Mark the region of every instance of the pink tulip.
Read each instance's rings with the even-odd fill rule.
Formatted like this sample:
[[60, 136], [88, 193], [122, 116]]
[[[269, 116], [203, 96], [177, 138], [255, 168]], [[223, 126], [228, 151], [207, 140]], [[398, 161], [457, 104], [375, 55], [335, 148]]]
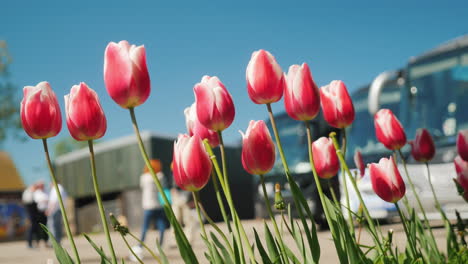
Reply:
[[123, 108], [133, 108], [145, 102], [149, 96], [150, 92], [150, 79], [147, 68], [145, 46], [139, 46], [131, 45], [126, 41], [120, 41], [119, 43], [111, 42], [108, 45], [105, 51], [104, 70], [104, 78], [107, 90], [112, 99]]
[[412, 148], [411, 153], [414, 159], [421, 162], [427, 162], [431, 160], [434, 156], [435, 154], [435, 147], [434, 142], [431, 136], [427, 130], [427, 129], [422, 128], [417, 130], [415, 140], [409, 142]]
[[173, 175], [176, 184], [181, 188], [188, 191], [197, 191], [201, 189], [206, 185], [210, 178], [212, 167], [211, 161], [208, 154], [203, 145], [201, 138], [197, 135], [191, 136], [185, 135], [179, 135], [178, 139], [174, 142], [173, 157]]
[[354, 160], [356, 167], [358, 170], [361, 178], [364, 177], [365, 173], [365, 165], [363, 160], [362, 153], [358, 150], [356, 150], [354, 156]]
[[324, 118], [330, 126], [338, 128], [344, 128], [352, 124], [355, 117], [355, 113], [353, 104], [351, 98], [348, 93], [347, 89], [345, 85], [342, 81], [338, 81], [334, 80], [328, 85], [321, 87], [320, 92], [320, 100]]
[[458, 132], [457, 141], [457, 147], [458, 153], [462, 159], [463, 158], [466, 161], [468, 161], [468, 130], [461, 130]]
[[402, 148], [406, 143], [406, 135], [404, 129], [399, 121], [394, 115], [392, 111], [388, 109], [381, 109], [375, 114], [374, 118], [374, 122], [376, 134], [377, 139], [387, 148], [391, 150], [396, 150]]
[[199, 122], [196, 111], [196, 103], [193, 103], [192, 105], [184, 110], [184, 112], [186, 120], [186, 124], [188, 132], [190, 136], [197, 135], [203, 140], [203, 139], [207, 139], [211, 147], [215, 147], [219, 145], [219, 138], [217, 133], [216, 132], [209, 129], [204, 126]]
[[319, 91], [312, 77], [309, 67], [305, 62], [301, 65], [303, 66], [295, 65], [290, 66], [287, 76], [287, 84], [284, 91], [284, 102], [286, 111], [291, 118], [300, 121], [305, 121], [314, 119], [317, 115], [320, 109], [320, 96]]
[[315, 168], [319, 177], [326, 179], [328, 179], [336, 175], [339, 169], [339, 163], [335, 148], [331, 139], [324, 137], [319, 138], [319, 139], [312, 143], [312, 149], [314, 161]]
[[59, 133], [62, 127], [62, 121], [60, 108], [55, 94], [52, 90], [48, 82], [41, 82], [35, 86], [25, 86], [23, 89], [24, 96], [21, 105], [20, 114], [23, 128], [30, 137], [34, 139], [43, 139], [55, 136]]
[[106, 118], [100, 104], [98, 96], [95, 91], [90, 88], [83, 82], [78, 85], [74, 85], [71, 89], [69, 94], [65, 96], [65, 102], [67, 125], [71, 135], [75, 140], [82, 141], [92, 140], [100, 138], [105, 134], [107, 126], [106, 125]]
[[255, 121], [251, 120], [245, 134], [241, 132], [243, 140], [242, 155], [242, 163], [245, 170], [251, 174], [259, 175], [263, 175], [269, 172], [273, 168], [275, 161], [275, 146], [268, 129], [263, 120]]
[[196, 106], [198, 119], [203, 126], [214, 131], [221, 131], [230, 126], [234, 119], [235, 113], [235, 108], [231, 96], [225, 87], [217, 77], [204, 76], [201, 81], [195, 85], [194, 89], [196, 100]]
[[454, 162], [455, 167], [458, 178], [458, 180], [460, 184], [464, 189], [468, 191], [468, 162], [464, 160], [463, 160], [459, 155], [455, 157]]
[[281, 68], [272, 55], [267, 51], [264, 50], [254, 51], [252, 55], [246, 70], [247, 88], [249, 96], [254, 103], [259, 104], [264, 104], [276, 102], [281, 99], [285, 85], [285, 79]]
[[369, 165], [370, 176], [373, 189], [378, 196], [383, 200], [391, 203], [395, 203], [399, 201], [405, 194], [405, 184], [392, 157], [390, 159], [386, 158], [381, 158], [378, 164], [377, 163], [373, 163]]

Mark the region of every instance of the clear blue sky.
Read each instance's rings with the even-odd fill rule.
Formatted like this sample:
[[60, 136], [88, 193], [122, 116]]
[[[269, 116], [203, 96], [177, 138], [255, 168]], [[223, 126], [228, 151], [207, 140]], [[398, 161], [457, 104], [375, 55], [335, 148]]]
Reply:
[[[183, 110], [194, 101], [193, 86], [204, 75], [217, 75], [232, 94], [236, 107], [236, 119], [225, 133], [226, 141], [233, 143], [241, 139], [238, 130], [245, 130], [250, 119], [266, 119], [266, 107], [251, 102], [246, 91], [245, 70], [252, 52], [262, 48], [271, 52], [286, 72], [290, 64], [309, 63], [316, 83], [321, 86], [335, 79], [342, 79], [351, 91], [369, 82], [380, 72], [404, 66], [409, 57], [419, 54], [449, 39], [468, 33], [468, 3], [464, 1], [419, 1], [392, 1], [378, 4], [374, 1], [244, 1], [76, 1], [19, 1], [7, 0], [0, 3], [1, 13], [0, 39], [7, 40], [14, 61], [11, 66], [12, 80], [19, 88], [46, 80], [50, 82], [59, 99], [63, 110], [63, 97], [73, 85], [83, 81], [98, 92], [108, 120], [108, 130], [103, 140], [109, 140], [132, 133], [128, 112], [116, 105], [106, 93], [103, 80], [103, 53], [108, 42], [125, 40], [138, 45], [145, 44], [152, 85], [151, 96], [145, 104], [136, 109], [141, 129], [174, 135], [186, 132]], [[12, 156], [26, 183], [49, 176], [45, 167], [41, 141], [29, 140], [23, 143], [10, 140], [3, 146]], [[65, 124], [58, 137], [50, 140], [51, 146], [59, 138], [70, 137]], [[272, 105], [275, 112], [284, 110], [283, 101]]]

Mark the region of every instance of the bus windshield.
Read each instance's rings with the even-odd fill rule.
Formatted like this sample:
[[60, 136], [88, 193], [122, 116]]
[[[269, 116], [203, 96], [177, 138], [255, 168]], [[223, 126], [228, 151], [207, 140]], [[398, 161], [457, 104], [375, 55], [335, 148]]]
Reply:
[[454, 144], [456, 132], [461, 129], [468, 129], [468, 54], [467, 52], [454, 56], [424, 62], [409, 66], [409, 89], [407, 94], [408, 106], [408, 111], [405, 111], [407, 115], [405, 125], [406, 130], [409, 139], [414, 138], [416, 129], [422, 127], [427, 128], [433, 135], [437, 145]]

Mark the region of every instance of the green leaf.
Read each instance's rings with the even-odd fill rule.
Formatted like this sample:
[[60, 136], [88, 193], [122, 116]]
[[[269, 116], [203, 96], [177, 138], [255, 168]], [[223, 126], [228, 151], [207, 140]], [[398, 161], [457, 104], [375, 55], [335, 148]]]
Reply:
[[85, 234], [82, 235], [85, 237], [95, 250], [101, 257], [101, 264], [103, 260], [104, 261], [109, 264], [112, 263], [109, 259], [105, 254], [103, 250], [95, 244], [89, 236]]
[[269, 228], [265, 221], [264, 223], [265, 233], [265, 237], [267, 245], [267, 247], [273, 263], [279, 263], [280, 261], [280, 253], [278, 249], [275, 241], [269, 229]]
[[216, 246], [217, 247], [220, 249], [225, 261], [226, 261], [227, 264], [233, 264], [233, 261], [231, 256], [229, 252], [226, 248], [219, 240], [213, 232], [210, 232], [210, 235], [213, 242]]
[[273, 263], [269, 257], [262, 244], [257, 232], [255, 228], [254, 229], [254, 234], [257, 247], [258, 250], [262, 259], [262, 262], [265, 264], [271, 264]]
[[165, 204], [164, 207], [165, 212], [171, 224], [171, 225], [174, 229], [176, 241], [179, 248], [179, 251], [185, 263], [197, 264], [199, 263], [194, 252], [193, 253], [193, 249], [187, 239], [179, 223], [176, 218], [172, 216], [170, 205]]
[[40, 223], [41, 228], [48, 234], [50, 240], [51, 240], [55, 253], [57, 259], [59, 263], [64, 264], [72, 264], [74, 263], [73, 260], [64, 248], [59, 244], [57, 242], [54, 236], [49, 231], [45, 225], [41, 224]]

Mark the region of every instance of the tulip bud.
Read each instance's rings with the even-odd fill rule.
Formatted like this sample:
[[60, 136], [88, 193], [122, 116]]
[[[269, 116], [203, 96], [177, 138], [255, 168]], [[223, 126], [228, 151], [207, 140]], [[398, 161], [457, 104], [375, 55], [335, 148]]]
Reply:
[[23, 89], [24, 96], [21, 102], [20, 116], [23, 128], [30, 137], [34, 139], [43, 139], [55, 136], [60, 132], [62, 125], [61, 111], [55, 94], [52, 90], [48, 82], [41, 82], [35, 86], [25, 86]]
[[303, 66], [295, 65], [290, 66], [287, 76], [287, 84], [284, 91], [284, 102], [286, 111], [291, 118], [300, 121], [305, 121], [314, 119], [317, 115], [320, 109], [320, 97], [318, 89], [314, 81], [313, 81], [309, 67], [305, 62], [301, 65]]
[[105, 51], [104, 70], [104, 78], [107, 91], [113, 100], [123, 108], [133, 108], [145, 102], [149, 96], [150, 92], [150, 79], [147, 67], [145, 47], [141, 46], [130, 45], [127, 41], [120, 41], [119, 43], [111, 42], [107, 46]]
[[196, 109], [196, 103], [194, 103], [189, 107], [187, 107], [184, 111], [186, 122], [187, 129], [190, 136], [197, 135], [203, 140], [203, 139], [207, 139], [209, 144], [213, 148], [219, 145], [219, 138], [217, 132], [211, 130], [202, 125], [199, 121], [197, 116]]
[[358, 170], [361, 178], [364, 177], [365, 173], [365, 166], [361, 152], [358, 150], [356, 150], [354, 156], [354, 160], [356, 167]]
[[405, 184], [392, 157], [390, 159], [386, 158], [381, 158], [378, 164], [376, 163], [371, 163], [369, 166], [370, 175], [371, 179], [372, 187], [375, 193], [383, 200], [391, 203], [395, 203], [399, 201], [405, 194]]
[[347, 89], [345, 85], [342, 81], [338, 81], [334, 80], [328, 85], [321, 87], [320, 92], [320, 100], [324, 118], [330, 126], [337, 128], [344, 128], [352, 124], [355, 117], [355, 113], [353, 104], [351, 98], [348, 93]]
[[283, 73], [281, 68], [272, 55], [268, 51], [260, 50], [253, 53], [247, 67], [246, 72], [247, 88], [249, 96], [254, 103], [259, 104], [265, 104], [279, 101], [282, 97], [285, 84]]
[[107, 126], [105, 116], [102, 108], [100, 104], [98, 96], [95, 91], [90, 88], [83, 82], [78, 85], [74, 85], [71, 89], [70, 94], [66, 95], [65, 97], [66, 119], [68, 128], [70, 133], [73, 138], [79, 141], [83, 141], [92, 140], [100, 138], [105, 134]]
[[457, 147], [458, 153], [463, 160], [468, 161], [468, 129], [466, 130], [461, 130], [458, 132], [457, 141]]
[[326, 179], [328, 179], [336, 175], [339, 169], [339, 163], [335, 148], [331, 139], [326, 137], [322, 137], [312, 143], [312, 149], [314, 161], [314, 165], [316, 170], [319, 177]]
[[427, 130], [427, 129], [422, 128], [421, 130], [421, 128], [417, 130], [415, 140], [409, 142], [412, 148], [411, 153], [414, 159], [421, 162], [427, 162], [431, 160], [434, 156], [435, 154], [435, 147], [434, 142], [431, 136]]
[[281, 191], [281, 187], [279, 183], [276, 183], [275, 186], [275, 190], [274, 205], [277, 211], [282, 211], [286, 209], [286, 205], [282, 196]]
[[255, 121], [251, 120], [248, 128], [245, 134], [241, 132], [243, 140], [242, 153], [242, 163], [245, 170], [251, 174], [262, 175], [268, 173], [273, 168], [275, 161], [275, 146], [267, 127], [263, 120]]
[[221, 131], [230, 126], [234, 119], [235, 113], [235, 108], [231, 96], [225, 87], [217, 77], [204, 76], [201, 81], [195, 85], [194, 89], [196, 100], [196, 107], [198, 119], [203, 126], [214, 131]]
[[187, 135], [179, 135], [178, 139], [174, 142], [173, 157], [173, 174], [175, 182], [179, 187], [187, 191], [197, 191], [201, 189], [206, 185], [210, 178], [212, 167], [211, 161], [208, 154], [203, 145], [202, 141], [198, 135], [195, 135], [191, 137]]
[[396, 150], [402, 148], [406, 143], [406, 135], [404, 129], [399, 121], [394, 115], [392, 111], [388, 109], [381, 109], [375, 114], [374, 118], [374, 122], [376, 134], [377, 139], [387, 148], [391, 150]]

